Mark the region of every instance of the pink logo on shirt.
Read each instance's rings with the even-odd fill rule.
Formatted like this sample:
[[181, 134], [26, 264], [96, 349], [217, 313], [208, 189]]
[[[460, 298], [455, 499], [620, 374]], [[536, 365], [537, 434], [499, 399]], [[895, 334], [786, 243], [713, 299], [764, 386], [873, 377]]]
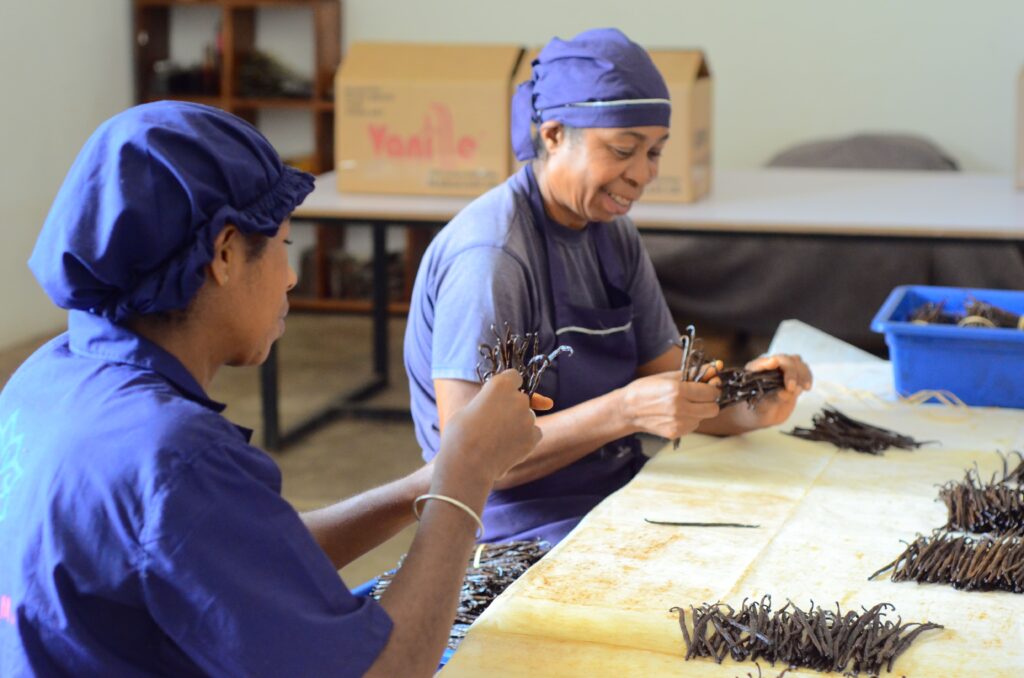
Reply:
[[4, 595], [0, 597], [0, 621], [5, 621], [14, 626], [15, 621], [12, 609], [12, 600], [10, 596]]

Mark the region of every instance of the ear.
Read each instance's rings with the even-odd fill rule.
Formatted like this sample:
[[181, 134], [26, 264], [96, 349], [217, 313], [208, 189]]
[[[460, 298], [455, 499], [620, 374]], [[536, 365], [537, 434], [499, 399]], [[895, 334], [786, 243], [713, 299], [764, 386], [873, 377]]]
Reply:
[[539, 130], [539, 135], [548, 155], [554, 155], [559, 149], [565, 145], [567, 138], [563, 124], [560, 121], [550, 120], [541, 124]]
[[209, 264], [209, 276], [214, 284], [221, 286], [226, 285], [239, 264], [244, 259], [244, 238], [235, 225], [227, 224], [218, 235], [213, 244], [213, 258]]

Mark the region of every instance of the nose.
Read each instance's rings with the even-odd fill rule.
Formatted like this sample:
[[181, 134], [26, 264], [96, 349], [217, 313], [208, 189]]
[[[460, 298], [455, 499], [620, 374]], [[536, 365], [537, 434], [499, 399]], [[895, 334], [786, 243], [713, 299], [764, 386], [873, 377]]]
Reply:
[[638, 153], [627, 167], [623, 177], [628, 184], [635, 188], [643, 188], [653, 180], [657, 175], [657, 160], [650, 158], [646, 153]]
[[288, 280], [287, 291], [291, 291], [296, 285], [298, 280], [297, 275], [295, 271], [289, 263], [288, 270]]

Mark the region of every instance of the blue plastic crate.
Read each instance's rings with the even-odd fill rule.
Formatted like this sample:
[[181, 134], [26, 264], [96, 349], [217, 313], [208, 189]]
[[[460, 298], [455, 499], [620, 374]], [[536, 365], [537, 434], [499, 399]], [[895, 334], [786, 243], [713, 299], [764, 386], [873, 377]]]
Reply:
[[900, 286], [893, 290], [872, 321], [871, 330], [885, 335], [894, 371], [895, 388], [900, 394], [907, 395], [925, 389], [950, 391], [969, 405], [1024, 408], [1024, 330], [983, 328], [911, 323], [908, 319], [913, 310], [926, 303], [945, 301], [945, 311], [962, 312], [965, 300], [976, 299], [1024, 316], [1024, 292], [1019, 291], [920, 286]]

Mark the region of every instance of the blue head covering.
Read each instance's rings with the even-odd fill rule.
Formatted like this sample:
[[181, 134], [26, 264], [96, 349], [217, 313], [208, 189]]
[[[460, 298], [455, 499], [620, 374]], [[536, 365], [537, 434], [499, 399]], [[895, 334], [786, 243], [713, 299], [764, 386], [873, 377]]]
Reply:
[[531, 136], [531, 124], [539, 125], [548, 120], [556, 120], [568, 125], [581, 128], [605, 127], [610, 128], [655, 125], [668, 127], [671, 110], [667, 85], [645, 50], [616, 29], [594, 29], [580, 34], [568, 41], [553, 38], [532, 63], [532, 79], [519, 85], [513, 98], [511, 117], [512, 146], [518, 160], [528, 160], [536, 156]]
[[185, 308], [206, 279], [204, 268], [213, 258], [213, 243], [225, 224], [233, 224], [244, 233], [274, 236], [280, 225], [313, 188], [312, 176], [284, 165], [270, 143], [250, 124], [219, 109], [192, 103], [165, 101], [133, 107], [104, 122], [90, 137], [76, 159], [54, 201], [28, 264], [52, 302], [63, 308], [84, 310], [119, 322], [130, 316]]

